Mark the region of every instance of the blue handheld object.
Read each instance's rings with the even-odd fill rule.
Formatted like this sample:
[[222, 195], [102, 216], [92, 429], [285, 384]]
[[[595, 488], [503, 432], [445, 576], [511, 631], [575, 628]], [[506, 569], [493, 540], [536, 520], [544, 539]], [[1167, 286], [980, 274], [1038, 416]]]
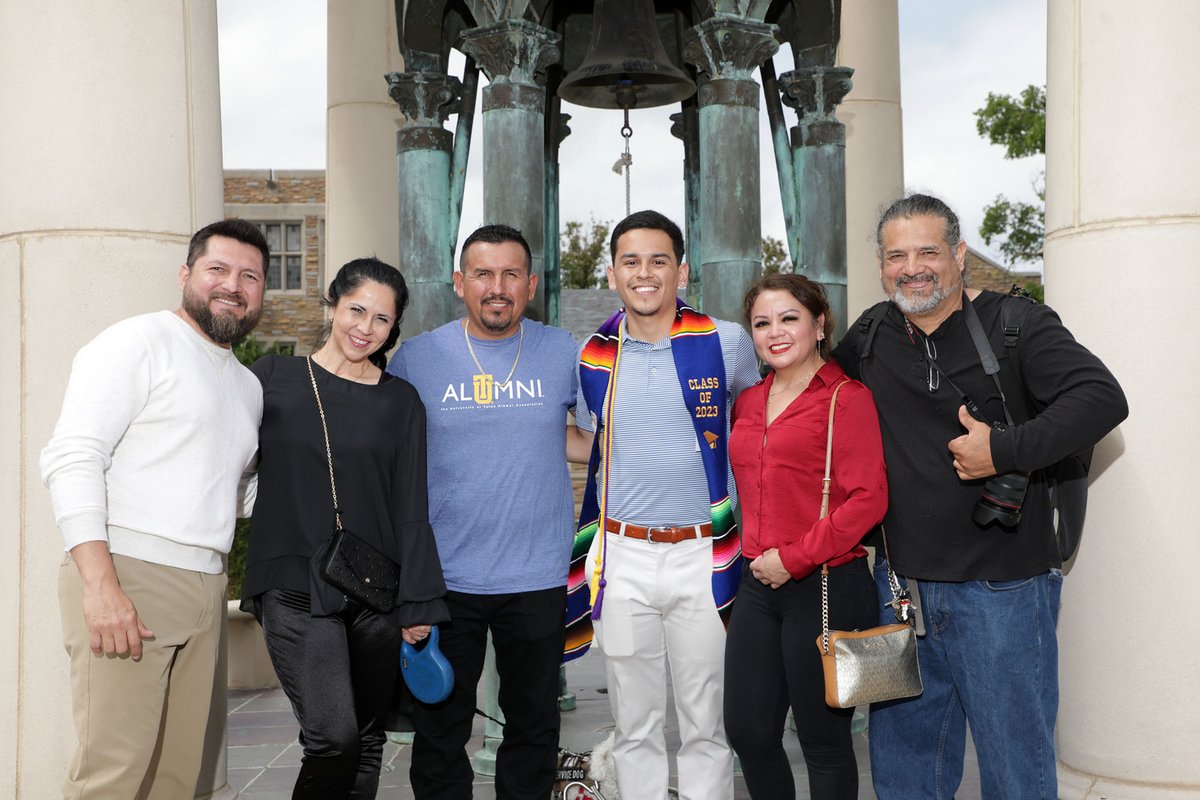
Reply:
[[420, 650], [407, 642], [401, 642], [401, 670], [405, 681], [414, 697], [421, 702], [427, 704], [440, 703], [448, 697], [454, 686], [454, 675], [452, 667], [438, 646], [439, 630], [435, 624]]

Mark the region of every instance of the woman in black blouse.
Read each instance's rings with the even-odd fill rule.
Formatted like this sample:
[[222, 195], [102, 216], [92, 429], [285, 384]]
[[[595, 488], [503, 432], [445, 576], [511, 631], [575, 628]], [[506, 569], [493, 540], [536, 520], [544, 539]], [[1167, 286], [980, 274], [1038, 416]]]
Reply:
[[[396, 343], [407, 296], [405, 281], [396, 269], [373, 258], [351, 261], [341, 269], [327, 291], [328, 337], [310, 359], [267, 355], [252, 367], [265, 389], [258, 481], [242, 604], [261, 621], [270, 657], [300, 724], [304, 757], [293, 798], [372, 798], [376, 796], [385, 736], [383, 721], [396, 687], [401, 638], [412, 643], [427, 637], [430, 625], [449, 619], [442, 599], [445, 589], [427, 510], [425, 411], [413, 386], [385, 372], [386, 352]], [[396, 608], [384, 616], [350, 600], [320, 577], [315, 557], [333, 530], [333, 503], [324, 435], [312, 384], [315, 379], [323, 405], [343, 526], [402, 566]]]

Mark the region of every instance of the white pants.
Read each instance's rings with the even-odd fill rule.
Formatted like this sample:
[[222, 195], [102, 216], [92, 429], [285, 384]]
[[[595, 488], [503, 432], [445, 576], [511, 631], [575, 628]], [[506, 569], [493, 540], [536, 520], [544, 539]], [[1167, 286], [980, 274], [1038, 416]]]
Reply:
[[615, 722], [614, 757], [620, 796], [640, 800], [666, 800], [669, 770], [664, 735], [666, 712], [666, 666], [669, 658], [681, 743], [677, 758], [678, 787], [681, 800], [730, 800], [733, 796], [732, 756], [723, 727], [723, 674], [725, 631], [716, 609], [711, 587], [712, 551], [710, 538], [660, 545], [607, 533], [607, 538], [605, 585], [601, 619], [595, 626], [595, 641], [605, 655], [609, 699]]

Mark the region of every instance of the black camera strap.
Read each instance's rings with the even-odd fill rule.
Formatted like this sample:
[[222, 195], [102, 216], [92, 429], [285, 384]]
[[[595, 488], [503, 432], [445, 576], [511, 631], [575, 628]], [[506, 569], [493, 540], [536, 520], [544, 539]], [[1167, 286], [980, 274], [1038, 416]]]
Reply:
[[[998, 377], [999, 363], [971, 301], [964, 290], [962, 297], [964, 320], [985, 372], [990, 376], [995, 384], [1002, 406], [1006, 423], [1011, 427], [1016, 425], [1007, 404], [1006, 398]], [[981, 410], [971, 397], [958, 386], [941, 367], [926, 348], [925, 356], [929, 364], [950, 386], [963, 400], [964, 404], [976, 419], [988, 423]], [[905, 317], [905, 322], [911, 333], [913, 326]]]

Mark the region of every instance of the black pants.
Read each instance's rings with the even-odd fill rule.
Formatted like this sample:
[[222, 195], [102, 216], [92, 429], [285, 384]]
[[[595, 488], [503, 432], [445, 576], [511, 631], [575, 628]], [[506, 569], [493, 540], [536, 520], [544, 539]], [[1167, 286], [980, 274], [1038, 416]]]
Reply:
[[545, 800], [550, 794], [555, 772], [560, 721], [558, 708], [559, 672], [564, 642], [565, 586], [547, 590], [497, 595], [480, 595], [449, 591], [445, 599], [452, 621], [441, 626], [440, 647], [455, 670], [455, 687], [449, 699], [433, 707], [416, 701], [414, 709], [415, 740], [409, 777], [417, 800], [468, 800], [472, 795], [473, 772], [465, 749], [471, 734], [478, 682], [484, 662], [487, 632], [491, 630], [499, 679], [499, 702], [505, 723], [502, 743], [497, 753], [495, 787], [497, 800]]
[[[811, 797], [815, 800], [855, 800], [858, 796], [858, 774], [851, 736], [852, 710], [835, 709], [825, 705], [822, 666], [815, 642], [821, 631], [820, 570], [799, 581], [794, 580], [775, 590], [756, 581], [745, 563], [728, 630], [725, 666], [724, 719], [729, 742], [739, 757], [749, 793], [754, 800], [792, 800], [796, 797], [792, 771], [782, 743], [787, 709], [792, 708], [807, 768]], [[864, 557], [830, 569], [829, 586], [830, 624], [832, 629], [851, 630], [873, 627], [879, 619], [873, 582]]]
[[353, 603], [337, 616], [311, 617], [308, 594], [283, 590], [269, 590], [259, 597], [257, 615], [263, 627], [267, 648], [279, 680], [299, 722], [303, 759], [293, 794], [294, 800], [333, 800], [343, 798], [375, 798], [386, 736], [383, 725], [398, 679], [401, 630], [374, 612]]

